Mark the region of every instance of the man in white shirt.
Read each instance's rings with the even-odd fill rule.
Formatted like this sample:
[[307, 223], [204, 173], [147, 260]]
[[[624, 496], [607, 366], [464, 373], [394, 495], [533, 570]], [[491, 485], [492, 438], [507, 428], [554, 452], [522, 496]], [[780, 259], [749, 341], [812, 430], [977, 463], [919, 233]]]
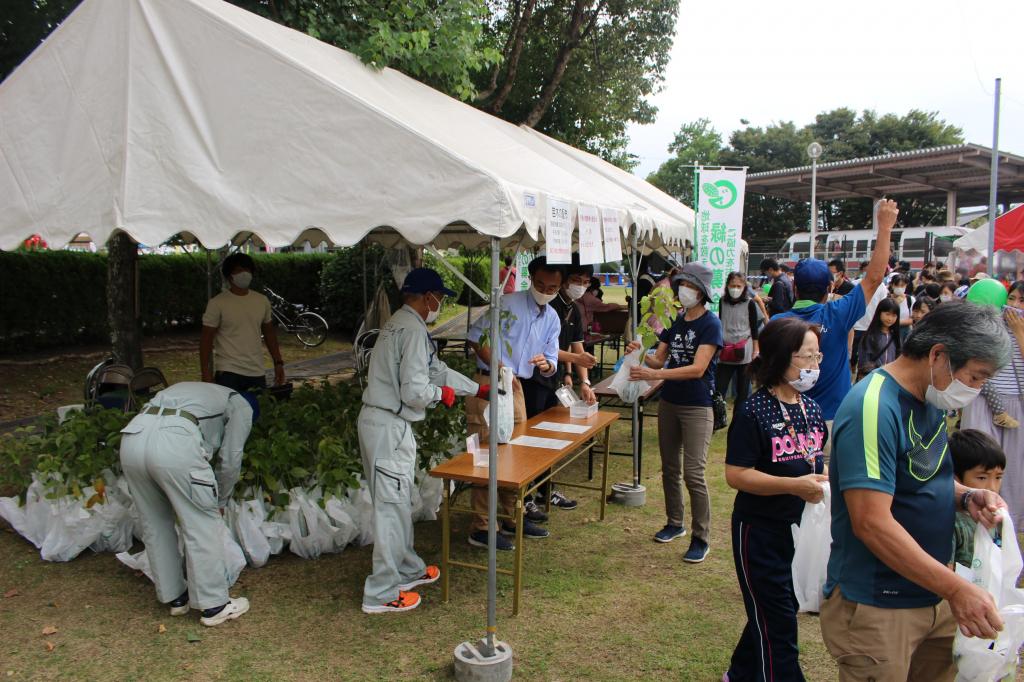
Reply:
[[282, 384], [285, 378], [284, 365], [272, 320], [270, 301], [265, 296], [249, 289], [256, 264], [248, 254], [236, 253], [226, 258], [222, 266], [222, 273], [230, 288], [209, 300], [202, 320], [203, 326], [200, 344], [201, 377], [203, 381], [216, 383], [240, 391], [266, 387], [261, 335], [274, 362], [275, 384]]

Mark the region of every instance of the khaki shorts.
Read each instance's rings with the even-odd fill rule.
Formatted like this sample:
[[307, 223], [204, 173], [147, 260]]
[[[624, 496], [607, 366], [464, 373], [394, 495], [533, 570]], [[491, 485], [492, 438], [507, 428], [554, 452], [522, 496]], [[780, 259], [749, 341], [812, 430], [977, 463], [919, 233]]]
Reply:
[[821, 606], [820, 623], [824, 643], [839, 666], [840, 682], [926, 682], [954, 681], [956, 670], [952, 654], [956, 624], [947, 602], [943, 601], [932, 607], [893, 609], [881, 608], [846, 600], [837, 587]]

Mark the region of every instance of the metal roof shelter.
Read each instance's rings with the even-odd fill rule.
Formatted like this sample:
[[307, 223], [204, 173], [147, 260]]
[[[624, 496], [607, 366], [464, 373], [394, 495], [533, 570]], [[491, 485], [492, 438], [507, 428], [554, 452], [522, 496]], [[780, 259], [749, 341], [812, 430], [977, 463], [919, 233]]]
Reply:
[[[958, 205], [974, 206], [987, 204], [992, 149], [972, 143], [939, 147], [840, 161], [817, 164], [817, 200], [894, 197], [910, 195], [947, 201], [947, 225], [956, 225], [956, 209]], [[746, 191], [796, 201], [809, 201], [811, 192], [811, 165], [801, 167], [754, 173], [747, 175]], [[998, 199], [1003, 203], [1024, 202], [1024, 157], [1000, 151]]]

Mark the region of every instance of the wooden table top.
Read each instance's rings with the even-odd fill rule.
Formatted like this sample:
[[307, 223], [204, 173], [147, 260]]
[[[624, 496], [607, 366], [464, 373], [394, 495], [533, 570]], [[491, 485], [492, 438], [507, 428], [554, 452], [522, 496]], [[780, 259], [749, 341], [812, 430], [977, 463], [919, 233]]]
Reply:
[[[619, 413], [611, 411], [600, 411], [588, 419], [570, 419], [568, 408], [559, 406], [550, 409], [516, 426], [513, 432], [513, 439], [525, 435], [570, 441], [569, 445], [559, 450], [508, 444], [499, 445], [497, 454], [498, 462], [497, 470], [498, 486], [506, 488], [518, 488], [534, 480], [603, 429], [619, 418]], [[472, 454], [464, 452], [430, 470], [430, 475], [439, 478], [482, 484], [488, 483], [488, 467], [473, 467]], [[536, 429], [535, 425], [545, 421], [585, 425], [589, 428], [583, 433], [556, 432]]]
[[[619, 398], [615, 390], [610, 388], [610, 385], [615, 376], [615, 371], [613, 373], [594, 386], [593, 390], [596, 396], [600, 397], [612, 397]], [[661, 388], [664, 381], [659, 379], [649, 383], [651, 387], [640, 396], [640, 400], [648, 400]]]

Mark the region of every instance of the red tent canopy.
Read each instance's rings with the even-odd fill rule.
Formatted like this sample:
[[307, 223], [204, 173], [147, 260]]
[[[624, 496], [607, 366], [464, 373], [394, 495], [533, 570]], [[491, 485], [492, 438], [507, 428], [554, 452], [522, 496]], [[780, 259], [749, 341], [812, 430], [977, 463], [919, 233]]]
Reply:
[[996, 230], [995, 235], [995, 250], [1008, 252], [1016, 250], [1024, 253], [1024, 203], [1000, 216], [995, 221]]

